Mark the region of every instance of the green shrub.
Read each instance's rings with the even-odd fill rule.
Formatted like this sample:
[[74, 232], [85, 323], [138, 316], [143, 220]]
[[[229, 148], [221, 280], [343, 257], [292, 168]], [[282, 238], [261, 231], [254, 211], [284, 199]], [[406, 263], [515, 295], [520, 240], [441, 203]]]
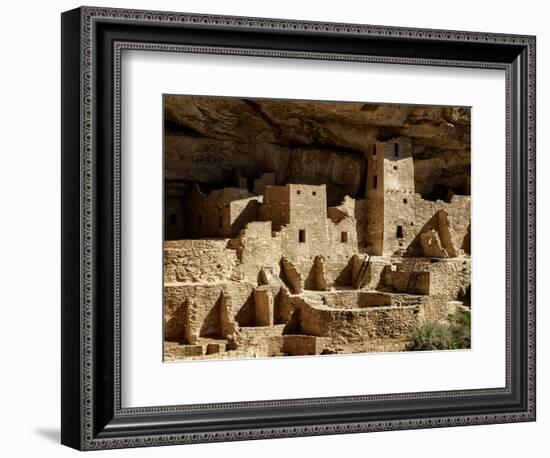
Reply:
[[456, 346], [455, 348], [464, 349], [469, 349], [471, 346], [471, 313], [464, 311], [460, 311], [450, 316], [450, 324], [449, 328], [453, 336], [453, 340]]
[[424, 324], [415, 331], [412, 341], [408, 344], [407, 349], [412, 351], [433, 350], [463, 349], [470, 348], [470, 328], [471, 324], [469, 312], [464, 312], [460, 311], [450, 316], [448, 325], [444, 325], [437, 322], [429, 322]]
[[453, 341], [453, 337], [449, 327], [436, 322], [428, 322], [419, 328], [415, 333], [412, 340], [407, 347], [408, 350], [443, 350], [451, 348]]

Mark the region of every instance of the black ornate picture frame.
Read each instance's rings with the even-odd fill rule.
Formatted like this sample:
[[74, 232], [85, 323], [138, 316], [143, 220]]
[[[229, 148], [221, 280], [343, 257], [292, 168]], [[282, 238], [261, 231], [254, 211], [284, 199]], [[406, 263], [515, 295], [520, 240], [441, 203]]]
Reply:
[[[535, 419], [535, 37], [528, 36], [237, 17], [82, 7], [62, 14], [62, 444], [82, 450], [408, 429], [528, 421]], [[506, 382], [505, 388], [341, 397], [129, 408], [121, 406], [120, 297], [121, 266], [120, 131], [121, 52], [125, 50], [140, 50], [327, 60], [495, 69], [506, 71]]]

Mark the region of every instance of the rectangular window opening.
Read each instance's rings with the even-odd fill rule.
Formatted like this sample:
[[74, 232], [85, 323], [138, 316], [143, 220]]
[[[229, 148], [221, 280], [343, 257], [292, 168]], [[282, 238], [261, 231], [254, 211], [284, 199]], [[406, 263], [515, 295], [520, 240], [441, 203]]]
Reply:
[[306, 235], [305, 230], [300, 229], [299, 232], [299, 242], [301, 243], [305, 243], [306, 241]]
[[378, 185], [378, 177], [379, 176], [375, 175], [373, 177], [373, 189], [377, 189]]
[[348, 232], [344, 231], [342, 232], [341, 233], [341, 243], [348, 243]]
[[398, 143], [394, 143], [394, 153], [395, 157], [398, 157], [399, 155], [399, 145]]
[[402, 225], [398, 225], [397, 227], [396, 234], [397, 238], [398, 238], [402, 239], [404, 235], [403, 234], [403, 227]]

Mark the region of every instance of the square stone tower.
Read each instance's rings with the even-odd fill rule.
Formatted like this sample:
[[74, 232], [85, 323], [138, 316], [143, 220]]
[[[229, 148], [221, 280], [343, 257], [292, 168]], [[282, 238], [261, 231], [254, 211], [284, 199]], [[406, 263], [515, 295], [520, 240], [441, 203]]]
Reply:
[[[273, 227], [273, 231], [279, 231], [282, 227], [290, 224], [311, 228], [315, 226], [326, 226], [327, 212], [326, 185], [317, 185], [288, 184], [284, 186], [266, 186], [264, 193], [263, 204], [260, 209], [260, 220], [265, 221], [272, 220]], [[326, 227], [324, 227], [324, 233], [326, 233]]]
[[402, 253], [415, 237], [414, 180], [414, 171], [411, 140], [405, 137], [399, 137], [387, 141], [377, 142], [366, 151], [367, 169], [367, 176], [365, 190], [367, 213], [367, 251], [373, 255], [390, 255]]
[[288, 258], [297, 262], [303, 260], [312, 260], [315, 255], [327, 253], [330, 244], [328, 227], [326, 185], [287, 184], [286, 186], [267, 186], [264, 195], [264, 200], [259, 212], [260, 220], [265, 221], [272, 221], [272, 231], [281, 231], [281, 240], [283, 251]]

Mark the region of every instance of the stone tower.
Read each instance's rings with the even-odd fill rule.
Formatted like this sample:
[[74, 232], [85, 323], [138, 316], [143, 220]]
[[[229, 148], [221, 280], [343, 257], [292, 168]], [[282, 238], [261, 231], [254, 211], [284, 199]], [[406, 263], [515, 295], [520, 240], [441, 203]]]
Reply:
[[387, 141], [377, 142], [366, 151], [367, 169], [367, 176], [365, 190], [367, 217], [366, 222], [367, 250], [370, 254], [379, 256], [401, 254], [412, 241], [415, 235], [414, 186], [414, 172], [411, 142], [407, 137], [399, 137]]
[[272, 221], [273, 231], [279, 231], [284, 226], [294, 235], [289, 235], [291, 240], [298, 243], [300, 247], [322, 245], [329, 243], [328, 234], [326, 186], [288, 184], [284, 186], [266, 186], [264, 200], [259, 212], [259, 220], [264, 221]]

